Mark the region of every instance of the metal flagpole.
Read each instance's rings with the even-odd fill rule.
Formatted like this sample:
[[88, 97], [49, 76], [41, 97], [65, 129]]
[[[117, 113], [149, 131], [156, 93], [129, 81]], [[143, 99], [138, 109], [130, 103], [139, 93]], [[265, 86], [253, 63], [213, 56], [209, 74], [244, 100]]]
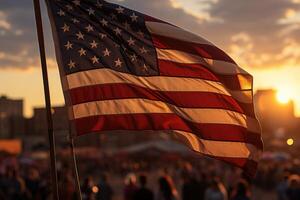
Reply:
[[36, 23], [37, 31], [39, 46], [40, 56], [42, 71], [43, 79], [44, 91], [46, 108], [47, 118], [48, 133], [50, 149], [51, 170], [52, 186], [53, 199], [55, 200], [59, 200], [58, 187], [57, 175], [56, 166], [56, 162], [55, 141], [53, 129], [53, 123], [51, 109], [51, 102], [50, 98], [49, 85], [47, 68], [45, 50], [44, 40], [43, 29], [41, 13], [40, 4], [39, 0], [33, 0], [34, 4], [35, 17]]
[[79, 177], [77, 164], [76, 159], [76, 157], [74, 149], [74, 140], [72, 136], [71, 135], [70, 133], [70, 147], [72, 156], [74, 171], [76, 186], [77, 194], [77, 198], [78, 200], [82, 200], [82, 196], [81, 192], [80, 183]]

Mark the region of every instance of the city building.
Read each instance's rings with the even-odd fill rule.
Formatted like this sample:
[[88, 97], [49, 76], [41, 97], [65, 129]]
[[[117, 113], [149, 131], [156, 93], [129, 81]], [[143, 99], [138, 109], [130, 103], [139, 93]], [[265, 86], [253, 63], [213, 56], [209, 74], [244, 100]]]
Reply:
[[13, 138], [22, 136], [25, 132], [25, 120], [23, 116], [23, 100], [21, 99], [12, 99], [8, 98], [5, 96], [1, 96], [0, 99], [0, 138]]

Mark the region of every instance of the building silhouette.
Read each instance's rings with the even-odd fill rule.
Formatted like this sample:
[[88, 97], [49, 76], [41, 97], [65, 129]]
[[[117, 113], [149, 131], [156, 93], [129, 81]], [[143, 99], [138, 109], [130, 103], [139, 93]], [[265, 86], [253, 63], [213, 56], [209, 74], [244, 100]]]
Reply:
[[5, 96], [1, 96], [0, 99], [0, 138], [13, 138], [18, 137], [24, 134], [25, 132], [25, 120], [23, 114], [23, 100], [21, 99], [10, 99]]

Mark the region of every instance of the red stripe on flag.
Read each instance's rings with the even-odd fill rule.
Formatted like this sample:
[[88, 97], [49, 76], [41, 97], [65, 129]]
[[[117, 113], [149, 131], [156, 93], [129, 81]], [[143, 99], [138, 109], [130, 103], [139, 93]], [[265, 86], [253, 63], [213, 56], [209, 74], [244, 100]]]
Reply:
[[[239, 81], [238, 75], [227, 75], [217, 74], [211, 71], [207, 68], [204, 66], [200, 64], [187, 64], [177, 63], [169, 61], [163, 60], [159, 60], [158, 62], [160, 73], [161, 75], [166, 76], [182, 77], [197, 78], [214, 81], [218, 81], [224, 84], [228, 89], [235, 90], [241, 90], [240, 79]], [[244, 77], [252, 78], [251, 75], [245, 75], [243, 74]]]
[[207, 44], [200, 44], [191, 42], [183, 41], [168, 37], [158, 35], [150, 34], [152, 35], [152, 39], [155, 47], [162, 49], [168, 49], [177, 50], [197, 55], [199, 55], [202, 57], [216, 60], [220, 60], [236, 64], [235, 63], [232, 58], [231, 58], [225, 53], [221, 50], [215, 46], [214, 46]]
[[95, 132], [108, 131], [118, 130], [139, 131], [143, 131], [150, 130], [159, 131], [176, 130], [188, 132], [195, 134], [197, 137], [208, 140], [220, 141], [243, 142], [251, 144], [262, 150], [262, 144], [260, 140], [260, 135], [257, 133], [251, 133], [246, 129], [242, 127], [232, 125], [224, 124], [206, 124], [194, 123], [186, 120], [180, 117], [175, 114], [157, 113], [152, 113], [150, 114], [133, 114], [111, 115], [104, 115], [82, 118], [74, 120], [78, 132], [77, 133], [78, 135], [82, 135]]
[[219, 78], [212, 72], [211, 71], [200, 64], [185, 64], [162, 60], [158, 60], [158, 64], [160, 72], [161, 75], [166, 76], [180, 77], [197, 78], [214, 81], [219, 81]]
[[72, 89], [70, 92], [71, 101], [73, 105], [89, 102], [104, 100], [124, 99], [137, 98], [145, 99], [154, 100], [165, 102], [179, 107], [190, 108], [214, 108], [225, 109], [245, 114], [249, 116], [254, 117], [255, 116], [252, 108], [252, 104], [240, 104], [234, 99], [230, 96], [215, 93], [205, 92], [181, 92], [159, 91], [153, 90], [130, 84], [124, 84], [121, 83], [117, 84], [106, 84], [96, 85]]

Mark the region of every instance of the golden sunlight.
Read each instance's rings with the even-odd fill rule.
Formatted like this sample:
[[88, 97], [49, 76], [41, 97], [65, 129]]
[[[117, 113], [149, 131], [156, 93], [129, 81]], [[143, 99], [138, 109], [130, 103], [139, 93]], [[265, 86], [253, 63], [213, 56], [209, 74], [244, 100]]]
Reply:
[[279, 90], [277, 93], [276, 97], [278, 102], [284, 104], [288, 103], [291, 99], [289, 94], [285, 91], [283, 90]]
[[296, 11], [293, 9], [287, 9], [285, 13], [285, 17], [287, 18], [291, 18], [295, 16], [296, 15]]

